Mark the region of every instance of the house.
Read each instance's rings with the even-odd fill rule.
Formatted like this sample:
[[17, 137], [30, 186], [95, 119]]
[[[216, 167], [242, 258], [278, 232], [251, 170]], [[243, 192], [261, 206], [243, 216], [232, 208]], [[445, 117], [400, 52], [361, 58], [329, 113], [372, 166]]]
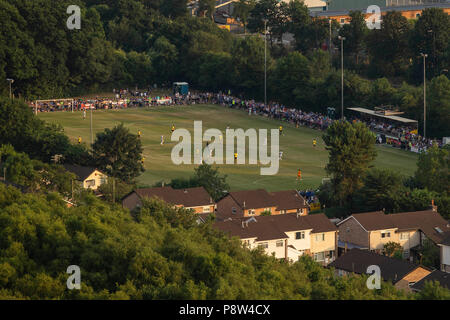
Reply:
[[434, 210], [425, 210], [427, 211], [408, 212], [384, 215], [383, 211], [353, 214], [337, 224], [339, 231], [339, 248], [354, 248], [365, 249], [381, 253], [384, 251], [384, 245], [388, 242], [394, 242], [400, 244], [403, 249], [403, 256], [409, 259], [411, 252], [421, 247], [427, 238], [437, 245], [442, 242], [447, 232], [450, 232], [450, 224], [440, 216], [438, 212]]
[[262, 189], [255, 190], [251, 190], [231, 192], [217, 203], [216, 219], [223, 220], [230, 218], [235, 219], [241, 219], [260, 215], [265, 213], [273, 215], [292, 213], [298, 213], [301, 215], [307, 215], [309, 212], [309, 206], [305, 199], [295, 190], [291, 190], [275, 192], [270, 193]]
[[201, 214], [205, 213], [207, 214], [214, 213], [216, 206], [214, 201], [203, 187], [199, 187], [182, 189], [174, 189], [169, 186], [164, 187], [148, 188], [138, 189], [133, 191], [122, 199], [122, 203], [123, 207], [132, 210], [138, 207], [142, 206], [142, 198], [158, 198], [176, 207], [181, 207], [194, 210], [195, 213]]
[[65, 164], [64, 167], [67, 171], [74, 173], [76, 176], [78, 181], [82, 182], [82, 187], [85, 189], [97, 190], [101, 185], [107, 182], [108, 176], [94, 167], [81, 166], [77, 165], [73, 165]]
[[310, 255], [316, 261], [323, 264], [327, 264], [336, 258], [337, 242], [337, 228], [330, 222], [326, 216], [322, 214], [318, 214], [307, 216], [302, 216], [298, 213], [291, 213], [289, 214], [284, 214], [265, 216], [254, 216], [247, 219], [229, 219], [222, 221], [216, 221], [213, 225], [215, 229], [222, 231], [231, 237], [235, 236], [241, 239], [244, 245], [250, 249], [258, 247], [262, 247], [268, 255], [273, 255], [279, 259], [285, 259], [291, 261], [296, 261], [304, 254]]
[[350, 250], [328, 265], [329, 268], [334, 268], [337, 275], [342, 276], [350, 274], [367, 274], [368, 267], [374, 265], [380, 267], [380, 275], [383, 280], [391, 282], [399, 289], [404, 289], [410, 292], [410, 287], [431, 273], [431, 270], [425, 267], [413, 264], [407, 261], [385, 256], [369, 251], [355, 248]]
[[411, 287], [412, 291], [417, 292], [422, 290], [424, 286], [427, 281], [435, 281], [439, 282], [441, 286], [446, 288], [450, 290], [450, 274], [448, 273], [437, 270], [434, 270]]
[[438, 244], [440, 251], [440, 253], [441, 271], [445, 272], [450, 273], [450, 232], [447, 237], [442, 241]]

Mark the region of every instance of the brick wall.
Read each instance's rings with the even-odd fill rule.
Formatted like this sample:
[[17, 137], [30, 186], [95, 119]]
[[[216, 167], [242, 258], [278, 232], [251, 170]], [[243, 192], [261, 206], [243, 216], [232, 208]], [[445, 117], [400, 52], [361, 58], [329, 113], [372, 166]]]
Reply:
[[339, 232], [339, 239], [340, 241], [352, 243], [364, 247], [368, 247], [368, 232], [364, 230], [358, 222], [353, 218], [351, 218], [346, 221], [338, 226]]

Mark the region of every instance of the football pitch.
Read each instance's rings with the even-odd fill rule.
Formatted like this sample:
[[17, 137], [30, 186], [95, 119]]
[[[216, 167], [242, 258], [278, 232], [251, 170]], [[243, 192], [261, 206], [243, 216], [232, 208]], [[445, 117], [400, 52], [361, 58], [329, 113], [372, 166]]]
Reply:
[[[297, 128], [293, 125], [264, 117], [255, 115], [249, 116], [245, 111], [214, 105], [192, 105], [188, 106], [165, 106], [145, 108], [135, 108], [115, 110], [99, 110], [93, 111], [93, 131], [95, 140], [95, 134], [122, 122], [134, 134], [141, 130], [146, 170], [137, 180], [141, 186], [150, 186], [160, 181], [170, 182], [172, 178], [187, 178], [193, 175], [195, 165], [174, 165], [171, 159], [172, 148], [179, 142], [171, 142], [171, 128], [173, 123], [177, 129], [184, 128], [190, 131], [193, 139], [193, 133], [194, 121], [203, 121], [203, 133], [210, 128], [217, 128], [225, 134], [227, 126], [233, 129], [278, 129], [281, 124], [284, 128], [283, 134], [280, 138], [280, 149], [283, 153], [283, 157], [280, 161], [278, 174], [271, 176], [261, 176], [259, 165], [218, 165], [220, 172], [227, 175], [227, 180], [232, 191], [263, 188], [269, 191], [274, 191], [290, 189], [313, 189], [319, 186], [323, 178], [327, 177], [325, 167], [328, 161], [328, 153], [321, 137], [323, 133], [319, 131], [303, 127]], [[88, 110], [85, 121], [81, 112], [59, 112], [39, 113], [39, 118], [51, 123], [57, 123], [63, 126], [66, 133], [74, 143], [80, 135], [84, 143], [90, 144], [91, 137], [90, 130], [90, 114]], [[413, 175], [416, 169], [417, 154], [384, 146], [376, 145], [378, 155], [373, 165], [378, 168], [389, 168], [404, 175]], [[298, 169], [302, 170], [302, 180], [298, 182], [296, 178]], [[317, 146], [313, 147], [312, 139], [317, 139]], [[162, 134], [164, 138], [164, 145], [160, 144]]]

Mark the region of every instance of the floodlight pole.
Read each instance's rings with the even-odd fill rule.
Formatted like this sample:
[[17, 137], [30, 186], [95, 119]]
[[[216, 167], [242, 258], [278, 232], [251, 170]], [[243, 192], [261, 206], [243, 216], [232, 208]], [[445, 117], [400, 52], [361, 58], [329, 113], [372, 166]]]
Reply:
[[92, 146], [94, 142], [93, 141], [93, 118], [92, 107], [90, 107], [90, 122], [91, 138], [91, 146]]
[[331, 46], [332, 30], [332, 19], [329, 19], [329, 47], [330, 57], [332, 54]]
[[12, 99], [12, 84], [14, 81], [14, 79], [7, 78], [6, 80], [9, 82], [10, 90], [10, 99]]
[[423, 75], [424, 81], [423, 79], [424, 85], [423, 83], [424, 89], [424, 124], [423, 122], [424, 128], [423, 133], [423, 137], [426, 138], [426, 59], [428, 55], [423, 53], [420, 53], [423, 58]]
[[338, 36], [338, 39], [341, 40], [341, 119], [344, 120], [344, 78], [343, 59], [343, 41], [347, 38], [340, 36]]
[[264, 66], [264, 105], [266, 108], [267, 104], [267, 19], [264, 19], [264, 42], [265, 46], [264, 53], [264, 61], [265, 59]]

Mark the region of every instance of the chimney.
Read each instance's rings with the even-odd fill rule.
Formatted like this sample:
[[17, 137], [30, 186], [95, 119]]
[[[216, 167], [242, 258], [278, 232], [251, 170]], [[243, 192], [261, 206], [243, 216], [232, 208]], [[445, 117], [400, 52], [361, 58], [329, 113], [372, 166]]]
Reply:
[[243, 208], [247, 207], [246, 206], [246, 202], [244, 200], [243, 202]]
[[184, 192], [185, 194], [188, 193], [187, 189], [184, 189]]
[[210, 197], [210, 203], [213, 203], [212, 197]]
[[430, 208], [433, 212], [437, 212], [437, 208], [438, 209], [436, 205], [435, 204], [434, 199], [431, 200], [431, 204]]
[[242, 227], [243, 229], [244, 227], [244, 221], [241, 221]]

